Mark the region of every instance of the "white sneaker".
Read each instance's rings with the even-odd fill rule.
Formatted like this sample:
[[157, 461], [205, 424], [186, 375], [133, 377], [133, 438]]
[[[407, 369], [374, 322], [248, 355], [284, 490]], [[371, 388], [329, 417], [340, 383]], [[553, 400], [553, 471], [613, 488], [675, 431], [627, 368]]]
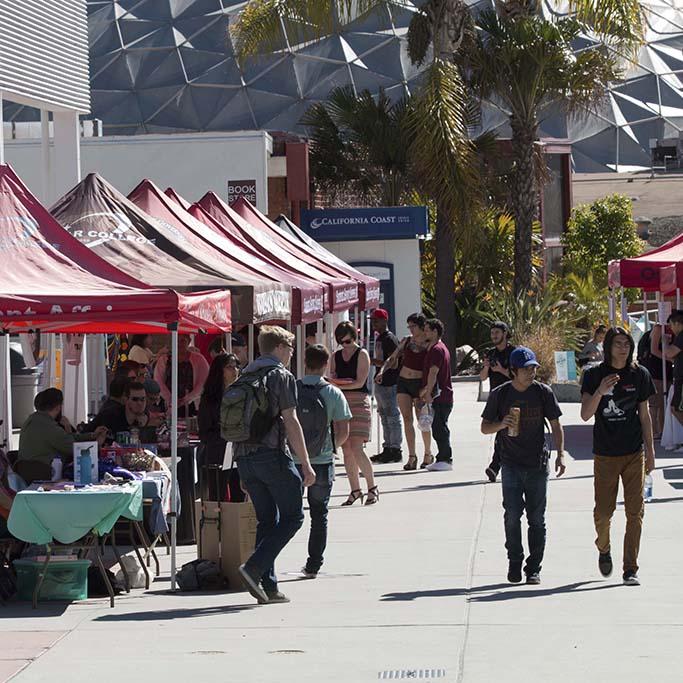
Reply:
[[452, 463], [447, 462], [443, 461], [437, 461], [427, 466], [426, 469], [429, 471], [452, 471], [453, 467]]

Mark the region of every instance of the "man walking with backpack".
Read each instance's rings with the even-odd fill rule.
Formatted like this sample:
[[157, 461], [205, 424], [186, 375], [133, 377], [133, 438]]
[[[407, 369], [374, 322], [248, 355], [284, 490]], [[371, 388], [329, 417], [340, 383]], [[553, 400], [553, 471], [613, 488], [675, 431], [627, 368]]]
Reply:
[[[258, 522], [255, 551], [239, 570], [246, 587], [260, 604], [278, 603], [290, 601], [279, 591], [274, 568], [274, 560], [303, 524], [302, 480], [306, 488], [315, 482], [316, 475], [310, 464], [303, 433], [296, 414], [297, 396], [295, 379], [287, 369], [292, 356], [294, 335], [280, 327], [262, 326], [258, 339], [261, 356], [246, 367], [241, 375], [224, 394], [221, 410], [222, 437], [235, 445], [233, 451], [242, 483], [254, 506]], [[299, 459], [301, 475], [293, 463], [290, 446]]]
[[532, 350], [519, 346], [510, 353], [510, 368], [512, 380], [491, 391], [482, 415], [481, 433], [496, 435], [496, 445], [502, 460], [502, 485], [506, 546], [509, 564], [507, 578], [512, 584], [521, 582], [524, 557], [521, 528], [521, 516], [526, 509], [529, 553], [524, 570], [527, 584], [541, 584], [540, 574], [546, 541], [545, 515], [547, 495], [549, 450], [545, 442], [545, 421], [549, 420], [557, 453], [555, 468], [558, 478], [565, 472], [562, 428], [559, 421], [561, 411], [557, 400], [549, 386], [536, 381], [536, 370], [539, 365]]
[[307, 493], [311, 523], [308, 547], [308, 558], [302, 572], [305, 578], [315, 579], [322, 566], [327, 537], [328, 506], [335, 476], [334, 463], [334, 453], [337, 446], [341, 446], [348, 437], [352, 413], [343, 392], [323, 379], [328, 367], [330, 353], [323, 345], [314, 344], [305, 350], [305, 377], [297, 382], [298, 398], [297, 414], [302, 427], [311, 464], [316, 476], [315, 483], [309, 487]]

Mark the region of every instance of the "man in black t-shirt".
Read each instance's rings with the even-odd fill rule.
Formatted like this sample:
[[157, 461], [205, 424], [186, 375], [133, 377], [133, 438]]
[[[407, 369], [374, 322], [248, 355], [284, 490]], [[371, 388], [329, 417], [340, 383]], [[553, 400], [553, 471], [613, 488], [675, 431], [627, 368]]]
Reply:
[[610, 546], [610, 526], [616, 503], [619, 478], [623, 484], [626, 521], [623, 564], [623, 584], [628, 585], [639, 585], [637, 564], [644, 511], [643, 491], [645, 473], [654, 470], [654, 444], [648, 402], [655, 389], [648, 370], [633, 361], [635, 346], [633, 338], [623, 327], [609, 329], [604, 342], [605, 362], [586, 371], [582, 383], [581, 417], [585, 422], [595, 416], [593, 435], [595, 505], [594, 520], [597, 535], [596, 544], [599, 552], [598, 565], [603, 576], [610, 576], [613, 568]]
[[[374, 462], [383, 463], [402, 462], [402, 422], [397, 400], [397, 385], [399, 369], [395, 369], [386, 369], [381, 375], [381, 382], [375, 382], [375, 396], [382, 424], [383, 440], [383, 451], [370, 459]], [[396, 349], [399, 343], [397, 338], [388, 328], [389, 313], [383, 309], [375, 309], [372, 314], [372, 327], [376, 334], [372, 364], [378, 372]]]
[[[509, 361], [510, 355], [515, 346], [509, 342], [510, 332], [507, 324], [501, 321], [496, 321], [491, 325], [490, 332], [491, 340], [494, 346], [486, 352], [483, 368], [480, 372], [480, 379], [484, 382], [488, 377], [491, 391], [510, 380]], [[493, 484], [496, 480], [501, 466], [500, 457], [495, 448], [492, 459], [484, 472]]]
[[[565, 473], [563, 432], [559, 420], [561, 410], [551, 388], [535, 380], [538, 363], [532, 350], [518, 346], [510, 355], [511, 382], [502, 385], [492, 391], [482, 414], [481, 433], [496, 435], [496, 446], [502, 462], [502, 484], [506, 546], [509, 564], [508, 581], [518, 584], [522, 579], [522, 565], [524, 558], [521, 530], [521, 518], [525, 509], [528, 523], [529, 554], [524, 570], [528, 584], [539, 584], [541, 567], [546, 541], [545, 514], [547, 495], [549, 448], [545, 439], [545, 421], [549, 420], [557, 453], [555, 468], [558, 477]], [[518, 411], [518, 419], [513, 415]]]

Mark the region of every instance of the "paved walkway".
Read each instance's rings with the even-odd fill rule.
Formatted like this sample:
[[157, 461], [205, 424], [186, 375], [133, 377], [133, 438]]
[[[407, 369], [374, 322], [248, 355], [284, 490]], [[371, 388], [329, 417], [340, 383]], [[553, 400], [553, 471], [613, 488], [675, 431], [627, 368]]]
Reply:
[[[255, 607], [247, 594], [168, 594], [168, 574], [156, 581], [151, 590], [120, 597], [113, 611], [103, 599], [65, 606], [51, 605], [34, 614], [28, 606], [16, 604], [0, 609], [0, 679], [24, 668], [14, 679], [19, 683], [46, 681], [219, 681], [297, 683], [325, 681], [357, 683], [391, 677], [398, 670], [414, 680], [432, 677], [448, 682], [628, 682], [641, 680], [680, 681], [683, 676], [683, 591], [681, 587], [682, 548], [683, 456], [661, 457], [653, 486], [657, 500], [647, 506], [641, 557], [641, 588], [622, 587], [619, 572], [606, 581], [598, 574], [593, 543], [590, 427], [579, 423], [578, 406], [563, 405], [569, 453], [567, 474], [550, 484], [547, 553], [540, 587], [507, 585], [500, 486], [482, 483], [491, 441], [478, 433], [481, 404], [475, 404], [475, 385], [458, 385], [453, 418], [456, 468], [452, 473], [405, 473], [390, 465], [380, 468], [381, 503], [373, 508], [334, 509], [331, 513], [331, 536], [325, 574], [315, 581], [296, 580], [305, 555], [306, 534], [302, 531], [284, 552], [278, 565], [283, 589], [292, 599], [291, 604]], [[619, 561], [624, 509], [620, 504], [613, 526], [615, 557]], [[339, 478], [334, 505], [346, 498], [346, 480]], [[193, 559], [192, 548], [181, 548], [180, 562]]]

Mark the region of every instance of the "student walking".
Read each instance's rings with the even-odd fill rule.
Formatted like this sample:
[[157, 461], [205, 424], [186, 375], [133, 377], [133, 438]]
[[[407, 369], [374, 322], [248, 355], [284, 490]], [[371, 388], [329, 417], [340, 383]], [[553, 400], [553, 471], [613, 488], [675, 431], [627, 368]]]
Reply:
[[377, 369], [374, 392], [382, 425], [383, 441], [383, 451], [370, 459], [372, 462], [387, 463], [402, 462], [402, 423], [397, 396], [398, 369], [389, 369], [384, 372], [380, 372], [386, 360], [390, 358], [399, 345], [398, 339], [388, 328], [389, 315], [385, 309], [375, 309], [372, 314], [372, 325], [376, 335], [372, 363]]
[[565, 473], [563, 432], [559, 420], [561, 412], [558, 402], [549, 386], [535, 380], [538, 365], [534, 352], [525, 347], [517, 347], [510, 355], [511, 382], [503, 384], [491, 392], [482, 415], [481, 430], [483, 434], [496, 434], [496, 446], [500, 453], [502, 465], [502, 485], [505, 535], [508, 560], [508, 582], [521, 583], [524, 557], [521, 529], [521, 516], [525, 510], [527, 515], [529, 552], [524, 569], [527, 584], [538, 585], [541, 581], [540, 575], [546, 542], [545, 512], [546, 508], [550, 450], [545, 439], [545, 420], [549, 421], [556, 450], [555, 471], [558, 477]]
[[[315, 483], [316, 475], [310, 464], [303, 433], [296, 414], [297, 396], [295, 379], [287, 369], [292, 356], [294, 335], [280, 327], [262, 326], [258, 339], [261, 356], [246, 367], [240, 376], [225, 392], [221, 408], [222, 437], [234, 444], [233, 451], [241, 481], [254, 506], [258, 522], [255, 551], [239, 570], [246, 587], [260, 604], [288, 602], [288, 598], [279, 591], [274, 566], [275, 559], [303, 524], [302, 482], [307, 487]], [[290, 447], [297, 456], [301, 474], [293, 462]]]
[[302, 570], [303, 575], [310, 579], [316, 578], [323, 564], [323, 558], [327, 543], [328, 507], [335, 477], [334, 454], [336, 447], [343, 446], [349, 436], [349, 427], [352, 414], [342, 390], [323, 380], [328, 368], [330, 356], [329, 351], [322, 345], [314, 344], [307, 347], [305, 353], [305, 376], [297, 382], [298, 394], [298, 404], [297, 413], [303, 429], [311, 465], [316, 475], [315, 482], [308, 488], [307, 493], [311, 523], [308, 545], [308, 558]]
[[430, 471], [445, 471], [452, 470], [452, 451], [448, 421], [453, 405], [453, 393], [451, 375], [450, 354], [448, 349], [441, 340], [444, 330], [443, 322], [435, 318], [426, 320], [424, 330], [428, 348], [424, 363], [423, 380], [423, 387], [420, 393], [421, 400], [426, 404], [431, 405], [433, 413], [432, 430], [432, 435], [438, 449], [435, 462], [425, 468]]
[[598, 366], [585, 372], [582, 384], [581, 418], [586, 422], [595, 416], [593, 435], [595, 506], [594, 511], [599, 570], [604, 577], [610, 576], [613, 569], [610, 540], [610, 524], [616, 505], [619, 479], [623, 485], [626, 522], [623, 556], [623, 584], [628, 585], [639, 585], [638, 570], [638, 558], [644, 511], [643, 489], [645, 472], [650, 473], [655, 467], [653, 434], [648, 402], [655, 389], [648, 370], [634, 362], [635, 343], [629, 332], [620, 326], [607, 331], [604, 343], [604, 361]]
[[[490, 327], [490, 338], [494, 346], [486, 352], [484, 364], [479, 376], [481, 381], [489, 380], [490, 392], [510, 380], [509, 359], [511, 353], [515, 347], [510, 341], [511, 334], [508, 325], [502, 321], [495, 321]], [[499, 452], [494, 448], [492, 459], [484, 472], [491, 483], [495, 482], [500, 471], [501, 464]]]
[[339, 324], [335, 331], [335, 340], [343, 347], [333, 355], [330, 365], [331, 382], [338, 386], [344, 393], [352, 413], [349, 437], [343, 446], [344, 464], [351, 488], [348, 499], [341, 505], [349, 506], [360, 500], [362, 505], [363, 494], [360, 485], [359, 470], [364, 475], [368, 488], [365, 505], [371, 505], [379, 502], [379, 490], [375, 483], [372, 463], [364, 451], [364, 444], [370, 440], [371, 420], [371, 411], [367, 385], [370, 363], [369, 354], [357, 344], [357, 332], [355, 327], [349, 320]]

